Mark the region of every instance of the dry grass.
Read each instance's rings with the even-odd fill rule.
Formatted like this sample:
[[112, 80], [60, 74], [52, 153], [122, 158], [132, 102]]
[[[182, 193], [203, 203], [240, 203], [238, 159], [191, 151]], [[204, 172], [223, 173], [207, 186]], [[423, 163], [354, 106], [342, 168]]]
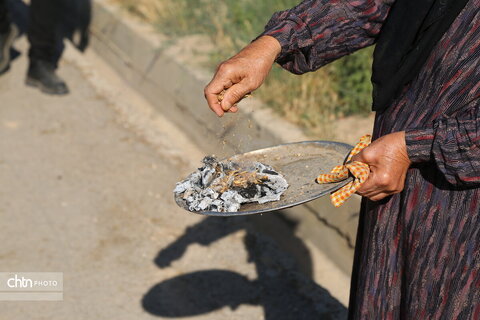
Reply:
[[[207, 34], [216, 46], [216, 50], [212, 54], [211, 65], [212, 69], [221, 61], [226, 59], [235, 53], [263, 30], [263, 26], [268, 20], [273, 12], [287, 8], [297, 4], [300, 0], [139, 0], [113, 0], [144, 20], [157, 26], [160, 32], [173, 36], [180, 36], [195, 33]], [[264, 85], [255, 94], [289, 121], [299, 125], [308, 133], [323, 138], [334, 138], [331, 126], [332, 120], [343, 115], [363, 113], [368, 110], [369, 96], [365, 98], [364, 91], [368, 91], [368, 86], [346, 83], [342, 83], [342, 77], [351, 72], [338, 64], [320, 69], [316, 72], [300, 76], [294, 75], [282, 70], [278, 66], [273, 68], [270, 76]], [[347, 86], [362, 87], [359, 94]], [[361, 57], [360, 64], [364, 63]], [[354, 68], [358, 68], [358, 62]]]
[[[306, 130], [308, 134], [319, 136], [326, 139], [335, 137], [330, 124], [336, 117], [334, 108], [337, 104], [338, 100], [338, 95], [334, 90], [327, 70], [320, 70], [315, 73], [306, 74], [301, 76], [288, 75], [281, 78], [277, 77], [272, 77], [267, 80], [263, 87], [259, 90], [258, 95], [267, 105], [271, 106], [284, 117], [290, 121], [300, 126]], [[278, 72], [287, 72], [280, 69]]]
[[118, 3], [132, 13], [138, 16], [147, 22], [154, 23], [160, 18], [167, 13], [170, 6], [171, 2], [162, 1], [142, 0], [115, 0], [114, 2]]

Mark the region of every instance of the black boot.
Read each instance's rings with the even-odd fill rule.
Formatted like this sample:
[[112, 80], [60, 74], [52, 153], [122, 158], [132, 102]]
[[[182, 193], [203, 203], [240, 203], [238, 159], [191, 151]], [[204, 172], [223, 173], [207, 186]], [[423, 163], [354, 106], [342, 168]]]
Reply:
[[41, 60], [31, 60], [29, 66], [26, 80], [26, 84], [30, 86], [39, 88], [42, 92], [50, 94], [59, 95], [63, 95], [69, 93], [69, 90], [66, 84], [61, 78], [56, 75], [55, 71], [56, 67], [51, 63]]
[[10, 62], [11, 58], [10, 54], [10, 50], [16, 37], [17, 37], [19, 32], [17, 26], [11, 23], [9, 30], [4, 33], [0, 33], [0, 74], [2, 74], [8, 70], [10, 66]]

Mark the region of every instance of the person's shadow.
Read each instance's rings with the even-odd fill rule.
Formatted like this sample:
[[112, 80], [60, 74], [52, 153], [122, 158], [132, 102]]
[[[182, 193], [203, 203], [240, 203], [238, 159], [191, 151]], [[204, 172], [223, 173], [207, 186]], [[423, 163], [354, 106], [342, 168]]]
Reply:
[[[305, 275], [305, 270], [310, 273], [311, 265], [304, 267], [302, 273], [296, 261], [288, 254], [279, 248], [273, 240], [254, 230], [249, 218], [240, 217], [227, 219], [210, 217], [187, 229], [185, 233], [174, 242], [160, 251], [154, 261], [159, 268], [166, 268], [174, 261], [182, 258], [188, 246], [195, 243], [206, 246], [238, 230], [246, 230], [244, 241], [249, 257], [249, 262], [255, 263], [258, 278], [252, 281], [238, 273], [225, 270], [215, 269], [198, 271], [178, 276], [161, 282], [152, 287], [144, 296], [141, 302], [144, 309], [154, 315], [173, 318], [200, 315], [228, 306], [233, 309], [243, 304], [258, 305], [264, 307], [264, 319], [269, 320], [295, 319], [347, 319], [347, 309], [326, 290], [316, 284]], [[294, 234], [290, 228], [287, 235], [284, 229], [281, 235], [283, 240], [292, 240], [299, 251], [308, 253], [303, 243]], [[310, 257], [305, 260], [311, 264]]]

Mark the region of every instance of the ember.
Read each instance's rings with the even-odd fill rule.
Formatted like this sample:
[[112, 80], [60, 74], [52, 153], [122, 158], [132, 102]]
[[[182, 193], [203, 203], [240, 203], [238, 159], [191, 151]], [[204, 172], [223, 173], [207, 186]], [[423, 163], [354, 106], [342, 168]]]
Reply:
[[243, 203], [259, 202], [260, 204], [272, 201], [278, 201], [280, 197], [288, 187], [288, 184], [284, 177], [277, 172], [270, 166], [257, 162], [252, 163], [248, 166], [241, 166], [240, 164], [230, 161], [219, 162], [215, 157], [208, 156], [203, 159], [204, 166], [200, 168], [185, 179], [177, 184], [174, 190], [175, 195], [181, 197], [185, 200], [190, 211], [237, 212]]

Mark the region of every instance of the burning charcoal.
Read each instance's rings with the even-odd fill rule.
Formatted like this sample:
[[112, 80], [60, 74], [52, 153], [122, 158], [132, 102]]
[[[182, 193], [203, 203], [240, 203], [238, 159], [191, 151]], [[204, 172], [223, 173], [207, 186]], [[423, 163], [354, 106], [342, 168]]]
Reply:
[[242, 202], [244, 198], [241, 196], [236, 192], [232, 190], [230, 190], [225, 192], [221, 195], [221, 199], [224, 201], [224, 205], [227, 210], [225, 211], [228, 212], [234, 212], [238, 211]]
[[201, 161], [207, 166], [212, 167], [217, 165], [218, 163], [217, 159], [213, 156], [207, 156]]
[[230, 161], [219, 162], [214, 156], [208, 156], [203, 159], [204, 166], [200, 168], [185, 179], [177, 184], [174, 190], [176, 196], [181, 197], [186, 203], [190, 211], [201, 211], [234, 212], [238, 211], [243, 203], [249, 203], [253, 202], [264, 203], [272, 201], [278, 201], [288, 187], [288, 184], [284, 177], [277, 172], [270, 166], [257, 162], [255, 162], [249, 166], [241, 166], [237, 163]]
[[207, 167], [202, 171], [201, 176], [202, 185], [205, 186], [209, 186], [212, 181], [214, 178], [216, 172], [215, 168], [211, 167]]
[[192, 182], [187, 180], [180, 183], [177, 183], [175, 189], [174, 188], [174, 193], [183, 193], [187, 190], [190, 189], [191, 183]]
[[211, 207], [213, 200], [213, 199], [208, 197], [204, 197], [200, 202], [198, 205], [198, 209], [199, 208], [202, 210], [206, 210], [206, 209]]

